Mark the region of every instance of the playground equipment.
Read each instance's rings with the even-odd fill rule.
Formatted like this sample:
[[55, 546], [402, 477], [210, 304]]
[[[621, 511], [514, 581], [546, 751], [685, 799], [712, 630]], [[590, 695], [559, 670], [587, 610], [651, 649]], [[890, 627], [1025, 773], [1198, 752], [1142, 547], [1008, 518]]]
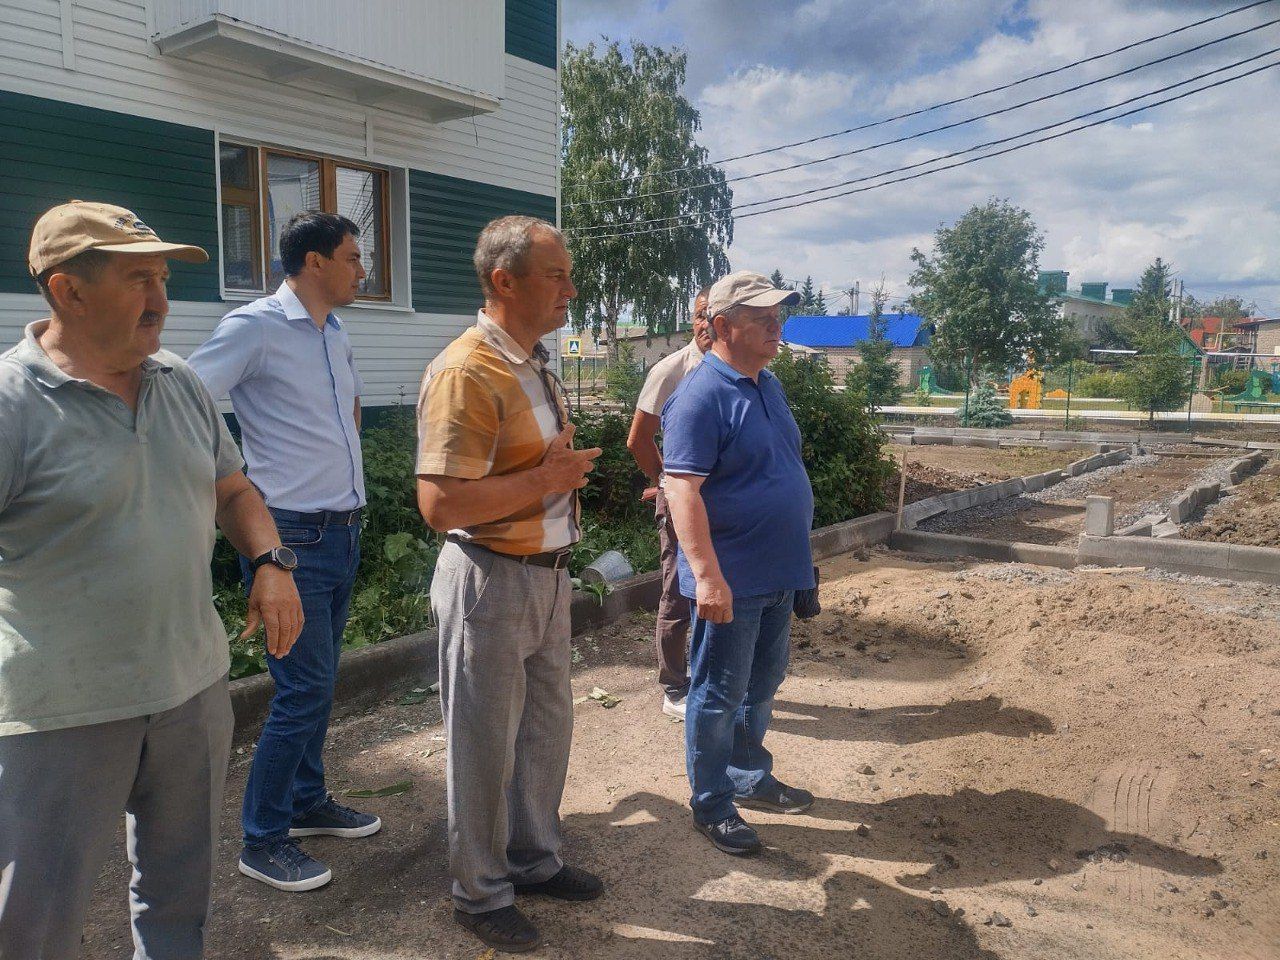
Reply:
[[918, 392], [926, 394], [932, 394], [940, 391], [934, 377], [931, 366], [925, 366], [920, 370]]
[[1224, 397], [1226, 401], [1234, 403], [1256, 403], [1265, 402], [1268, 393], [1273, 392], [1275, 385], [1275, 375], [1259, 370], [1253, 370], [1244, 391], [1236, 395]]
[[1009, 408], [1014, 409], [1042, 409], [1043, 372], [1032, 367], [1011, 381], [1009, 388]]

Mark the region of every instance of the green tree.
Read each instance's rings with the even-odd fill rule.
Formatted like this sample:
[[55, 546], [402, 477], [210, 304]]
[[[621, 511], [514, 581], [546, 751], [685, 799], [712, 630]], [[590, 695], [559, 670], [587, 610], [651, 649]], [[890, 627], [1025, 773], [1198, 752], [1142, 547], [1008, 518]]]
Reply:
[[868, 316], [868, 337], [856, 346], [861, 360], [846, 376], [846, 389], [858, 392], [873, 411], [898, 402], [902, 394], [902, 388], [899, 382], [899, 366], [890, 360], [894, 345], [887, 335], [887, 321], [883, 310], [888, 298], [883, 279], [872, 292], [871, 310]]
[[828, 315], [828, 307], [823, 292], [818, 290], [814, 304], [814, 314], [824, 316]]
[[861, 397], [848, 391], [836, 392], [830, 369], [824, 357], [797, 355], [784, 347], [769, 368], [780, 380], [802, 437], [802, 456], [808, 470], [815, 501], [814, 527], [820, 527], [879, 510], [884, 505], [885, 485], [894, 468], [883, 452], [885, 437]]
[[1256, 308], [1256, 304], [1245, 301], [1242, 297], [1233, 295], [1220, 297], [1206, 304], [1197, 304], [1200, 316], [1221, 317], [1227, 326], [1240, 320], [1246, 319], [1251, 316]]
[[815, 288], [811, 276], [806, 276], [800, 287], [800, 301], [798, 305], [798, 312], [804, 315], [811, 315], [815, 312], [816, 302]]
[[1154, 411], [1175, 409], [1186, 402], [1191, 385], [1189, 361], [1184, 355], [1186, 340], [1184, 333], [1169, 320], [1171, 267], [1158, 257], [1144, 272], [1132, 302], [1118, 325], [1122, 334], [1136, 354], [1125, 362], [1124, 397], [1135, 408], [1148, 411], [1149, 419], [1154, 419]]
[[961, 414], [962, 422], [965, 426], [984, 428], [995, 428], [1010, 425], [1014, 420], [1009, 412], [1006, 404], [996, 392], [994, 384], [989, 380], [984, 379], [978, 384], [969, 397], [966, 405], [962, 405]]
[[1069, 324], [1059, 316], [1051, 298], [1038, 290], [1039, 257], [1045, 242], [1028, 212], [1002, 200], [993, 199], [982, 205], [976, 205], [951, 227], [938, 227], [930, 255], [914, 248], [911, 257], [916, 266], [909, 283], [920, 291], [911, 298], [914, 309], [937, 327], [929, 350], [934, 361], [967, 368], [971, 379], [983, 371], [1021, 367], [1031, 359], [1040, 364], [1055, 360]]
[[[567, 45], [562, 63], [562, 224], [568, 236], [578, 294], [569, 307], [574, 328], [604, 335], [610, 360], [617, 357], [617, 324], [624, 312], [651, 333], [670, 333], [688, 320], [689, 305], [698, 288], [729, 272], [725, 249], [732, 243], [732, 219], [711, 212], [732, 204], [732, 193], [721, 170], [707, 163], [708, 153], [695, 139], [701, 125], [700, 116], [683, 94], [687, 54], [632, 41], [629, 57], [616, 41], [602, 47]], [[672, 218], [647, 226], [628, 226], [657, 218]], [[677, 229], [656, 229], [679, 224]]]

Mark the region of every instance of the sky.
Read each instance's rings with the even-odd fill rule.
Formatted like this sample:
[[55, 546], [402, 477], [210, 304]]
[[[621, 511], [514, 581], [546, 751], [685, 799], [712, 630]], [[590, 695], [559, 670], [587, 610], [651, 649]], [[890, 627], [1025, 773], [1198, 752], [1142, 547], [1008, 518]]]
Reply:
[[[1093, 280], [1131, 288], [1145, 266], [1158, 256], [1171, 263], [1187, 292], [1201, 299], [1234, 294], [1256, 303], [1259, 314], [1280, 318], [1280, 78], [1277, 68], [1095, 128], [969, 166], [790, 210], [738, 221], [729, 255], [734, 269], [779, 270], [790, 280], [811, 275], [839, 309], [849, 303], [843, 292], [860, 280], [864, 313], [870, 288], [883, 276], [891, 306], [910, 295], [911, 249], [931, 250], [934, 231], [994, 196], [1029, 210], [1046, 240], [1040, 268], [1069, 271], [1071, 287]], [[580, 46], [606, 38], [684, 48], [690, 58], [685, 94], [701, 113], [700, 140], [714, 160], [793, 142], [940, 103], [1121, 46], [1241, 5], [1248, 0], [900, 0], [563, 0], [563, 39]], [[1280, 47], [1280, 22], [1153, 67], [958, 128], [790, 171], [734, 182], [735, 205], [804, 191], [914, 163], [1076, 116]], [[1280, 17], [1280, 0], [1062, 73], [899, 122], [722, 165], [730, 178], [869, 146], [1059, 91]], [[1159, 99], [1280, 59], [1278, 53], [1150, 99]]]

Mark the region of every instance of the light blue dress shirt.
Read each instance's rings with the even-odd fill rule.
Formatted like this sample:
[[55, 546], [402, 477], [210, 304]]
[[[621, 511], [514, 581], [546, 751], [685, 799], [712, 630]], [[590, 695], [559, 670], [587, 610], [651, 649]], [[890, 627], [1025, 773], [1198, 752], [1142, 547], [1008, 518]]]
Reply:
[[320, 329], [286, 282], [275, 293], [232, 311], [223, 318], [209, 339], [187, 359], [216, 400], [229, 396], [240, 427], [249, 477], [262, 493], [269, 507], [303, 512], [351, 510], [366, 503], [360, 440], [354, 417], [354, 406], [363, 389], [348, 336], [338, 318], [330, 313]]

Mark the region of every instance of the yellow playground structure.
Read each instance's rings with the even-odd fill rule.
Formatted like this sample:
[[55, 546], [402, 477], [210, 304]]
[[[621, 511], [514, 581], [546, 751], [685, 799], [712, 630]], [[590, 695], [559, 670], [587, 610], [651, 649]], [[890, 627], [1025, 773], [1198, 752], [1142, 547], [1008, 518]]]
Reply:
[[1031, 368], [1012, 380], [1009, 387], [1009, 408], [1014, 409], [1041, 409], [1042, 403], [1043, 379], [1043, 371]]

